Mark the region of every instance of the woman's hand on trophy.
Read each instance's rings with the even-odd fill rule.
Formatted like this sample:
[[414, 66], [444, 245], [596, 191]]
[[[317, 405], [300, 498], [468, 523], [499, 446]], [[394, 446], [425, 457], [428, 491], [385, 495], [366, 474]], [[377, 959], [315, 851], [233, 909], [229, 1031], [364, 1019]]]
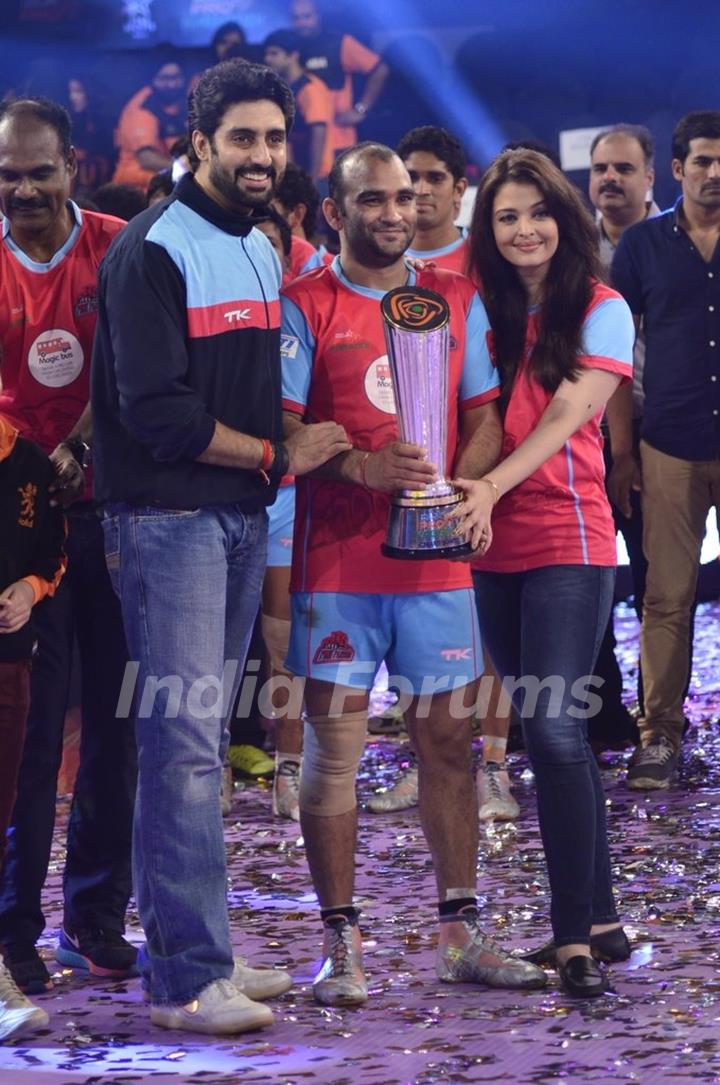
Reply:
[[485, 480], [470, 480], [458, 478], [452, 480], [453, 485], [465, 494], [464, 500], [448, 516], [448, 520], [454, 519], [458, 521], [455, 534], [464, 538], [471, 544], [475, 557], [481, 557], [486, 553], [492, 542], [491, 514], [496, 499], [491, 485], [487, 484]]
[[289, 457], [288, 474], [302, 475], [319, 467], [338, 454], [349, 451], [353, 447], [347, 436], [344, 428], [335, 422], [328, 422], [300, 425], [284, 438]]
[[401, 490], [422, 490], [437, 479], [437, 470], [435, 466], [427, 462], [427, 450], [414, 444], [402, 442], [394, 442], [375, 452], [366, 453], [361, 465], [362, 482], [368, 489], [386, 492], [395, 492]]

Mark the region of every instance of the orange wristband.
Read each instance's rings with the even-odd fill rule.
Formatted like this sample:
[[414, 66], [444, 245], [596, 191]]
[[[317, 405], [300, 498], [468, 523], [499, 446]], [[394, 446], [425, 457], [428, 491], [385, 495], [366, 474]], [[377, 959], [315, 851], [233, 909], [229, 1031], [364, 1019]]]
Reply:
[[262, 458], [258, 468], [259, 471], [267, 472], [267, 471], [273, 464], [275, 457], [275, 452], [272, 443], [266, 439], [261, 439], [261, 441], [263, 448]]

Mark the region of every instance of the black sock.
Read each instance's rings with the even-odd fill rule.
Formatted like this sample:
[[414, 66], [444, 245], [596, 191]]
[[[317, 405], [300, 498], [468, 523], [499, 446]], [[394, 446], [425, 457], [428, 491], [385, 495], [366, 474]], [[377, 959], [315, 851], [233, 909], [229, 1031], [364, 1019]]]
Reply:
[[477, 907], [477, 901], [476, 897], [464, 897], [451, 900], [438, 902], [438, 912], [441, 920], [451, 920], [458, 917], [460, 912], [464, 909], [470, 907]]
[[358, 909], [351, 905], [326, 908], [321, 909], [321, 916], [323, 923], [330, 917], [342, 916], [349, 922], [351, 926], [357, 926], [360, 914]]

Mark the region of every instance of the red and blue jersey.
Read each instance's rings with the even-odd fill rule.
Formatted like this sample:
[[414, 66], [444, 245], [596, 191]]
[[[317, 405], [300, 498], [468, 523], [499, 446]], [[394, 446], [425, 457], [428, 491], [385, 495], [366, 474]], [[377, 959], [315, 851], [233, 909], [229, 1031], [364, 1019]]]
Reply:
[[[478, 570], [499, 572], [519, 572], [554, 564], [616, 565], [615, 527], [604, 484], [604, 468], [600, 427], [604, 408], [586, 423], [530, 477], [503, 496], [492, 513], [493, 541], [486, 557], [476, 563]], [[596, 284], [582, 330], [583, 347], [577, 361], [582, 368], [604, 370], [631, 381], [635, 330], [630, 310], [620, 295], [603, 284]], [[531, 374], [527, 362], [538, 334], [538, 312], [533, 312], [528, 321], [525, 355], [517, 373], [505, 414], [502, 459], [507, 458], [534, 430], [553, 397]]]
[[408, 249], [406, 255], [411, 258], [432, 262], [436, 267], [457, 272], [464, 275], [468, 275], [469, 242], [467, 229], [463, 228], [460, 237], [448, 245], [434, 250], [420, 250], [412, 248]]
[[[391, 373], [386, 350], [380, 306], [384, 292], [358, 286], [346, 279], [337, 258], [332, 266], [308, 273], [285, 288], [282, 299], [283, 407], [311, 423], [332, 420], [344, 426], [354, 447], [374, 452], [399, 438]], [[291, 591], [394, 593], [442, 591], [470, 585], [468, 566], [447, 561], [404, 561], [384, 558], [379, 550], [386, 534], [390, 497], [354, 484], [302, 476], [298, 481]], [[499, 396], [499, 381], [487, 347], [488, 320], [483, 306], [470, 281], [449, 271], [429, 269], [419, 272], [408, 269], [408, 283], [439, 291], [450, 305], [450, 341], [448, 383], [448, 467], [451, 471], [458, 447], [459, 413], [491, 401]]]

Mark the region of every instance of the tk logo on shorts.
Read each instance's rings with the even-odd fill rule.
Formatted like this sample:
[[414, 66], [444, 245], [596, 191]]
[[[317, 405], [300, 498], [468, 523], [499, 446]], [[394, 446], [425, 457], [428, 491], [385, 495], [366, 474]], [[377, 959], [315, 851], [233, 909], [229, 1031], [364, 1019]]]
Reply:
[[443, 649], [440, 654], [445, 661], [456, 661], [471, 660], [471, 649], [469, 648], [455, 648]]
[[341, 631], [334, 631], [322, 640], [315, 653], [313, 660], [314, 664], [351, 662], [355, 657], [355, 651], [349, 642], [348, 635]]

